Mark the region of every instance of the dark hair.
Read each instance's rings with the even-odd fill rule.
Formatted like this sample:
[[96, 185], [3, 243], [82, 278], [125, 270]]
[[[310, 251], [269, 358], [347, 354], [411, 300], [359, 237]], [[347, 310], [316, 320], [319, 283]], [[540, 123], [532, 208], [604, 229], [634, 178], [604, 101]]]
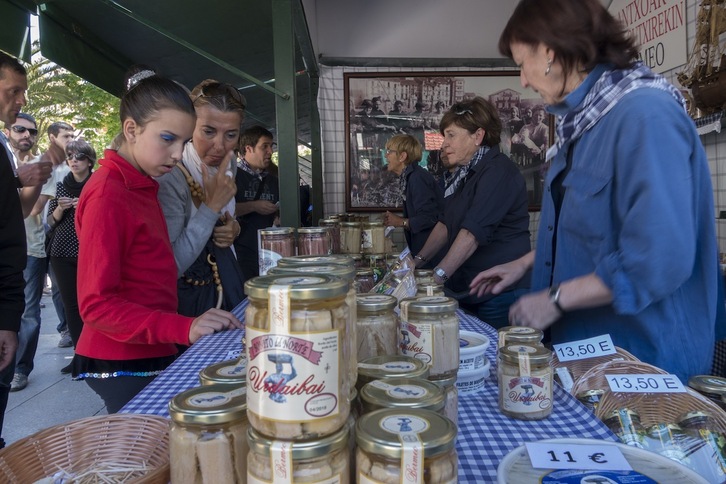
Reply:
[[245, 151], [245, 147], [250, 146], [255, 147], [257, 144], [260, 138], [265, 137], [272, 139], [274, 139], [273, 134], [267, 129], [261, 126], [257, 125], [249, 128], [244, 131], [240, 136], [239, 144], [240, 150], [243, 154]]
[[625, 68], [632, 65], [638, 54], [634, 39], [627, 32], [624, 28], [604, 7], [599, 0], [521, 0], [515, 9], [500, 37], [498, 46], [501, 54], [512, 59], [511, 44], [515, 42], [522, 43], [534, 48], [541, 43], [553, 50], [566, 75], [576, 68], [580, 68], [589, 73], [598, 63], [612, 63], [618, 68]]
[[47, 129], [47, 134], [50, 135], [56, 136], [63, 130], [73, 131], [74, 129], [70, 124], [63, 122], [53, 122]]
[[143, 127], [157, 115], [162, 109], [174, 109], [196, 117], [195, 111], [188, 89], [173, 80], [159, 76], [153, 70], [143, 66], [136, 66], [129, 70], [125, 80], [126, 90], [121, 99], [119, 112], [121, 123], [130, 118], [134, 120], [139, 126]]
[[482, 140], [481, 144], [491, 147], [498, 145], [500, 142], [500, 137], [502, 129], [502, 124], [495, 107], [490, 102], [479, 96], [476, 97], [470, 101], [455, 103], [451, 107], [443, 116], [440, 123], [440, 132], [443, 135], [446, 128], [453, 124], [465, 129], [473, 134], [480, 128], [485, 131], [485, 135]]
[[35, 119], [32, 115], [25, 113], [21, 112], [20, 114], [19, 112], [16, 118], [19, 119], [24, 119], [32, 123], [37, 129], [37, 123]]
[[240, 116], [242, 122], [245, 116], [246, 102], [245, 98], [234, 86], [211, 79], [206, 79], [193, 88], [191, 94], [191, 98], [195, 107], [199, 107], [205, 105], [209, 105], [223, 112], [237, 112]]
[[16, 73], [27, 77], [27, 71], [17, 59], [5, 53], [0, 51], [0, 79], [4, 78], [3, 70], [6, 69], [16, 72]]
[[66, 146], [66, 156], [70, 153], [82, 153], [88, 156], [90, 162], [91, 168], [94, 166], [97, 160], [97, 155], [95, 150], [88, 142], [83, 139], [74, 139], [69, 142]]

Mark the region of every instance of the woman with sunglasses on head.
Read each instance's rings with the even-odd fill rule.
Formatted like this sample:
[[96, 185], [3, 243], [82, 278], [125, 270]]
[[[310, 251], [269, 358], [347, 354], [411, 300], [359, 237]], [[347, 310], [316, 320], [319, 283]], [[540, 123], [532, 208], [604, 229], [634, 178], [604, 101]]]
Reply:
[[234, 174], [237, 165], [233, 161], [244, 117], [245, 99], [233, 86], [213, 80], [204, 80], [192, 90], [191, 97], [197, 116], [191, 142], [186, 144], [181, 161], [171, 172], [158, 179], [160, 185], [158, 198], [164, 213], [174, 253], [179, 278], [177, 284], [180, 314], [196, 316], [213, 307], [231, 310], [244, 298], [243, 279], [232, 244], [240, 232], [240, 226], [234, 216], [236, 188]]
[[[56, 197], [51, 199], [48, 204], [47, 222], [51, 228], [49, 235], [48, 252], [50, 263], [55, 274], [62, 300], [69, 332], [74, 348], [78, 342], [83, 325], [79, 311], [77, 293], [78, 250], [79, 246], [75, 223], [76, 206], [83, 189], [90, 178], [96, 159], [96, 153], [93, 147], [83, 139], [69, 141], [66, 147], [66, 162], [70, 171], [56, 187]], [[60, 371], [68, 374], [70, 365]]]
[[440, 124], [440, 131], [444, 137], [441, 149], [452, 171], [444, 186], [444, 215], [434, 227], [423, 248], [415, 256], [416, 266], [423, 266], [441, 250], [447, 248], [446, 254], [434, 269], [434, 280], [445, 285], [447, 291], [459, 299], [461, 307], [474, 313], [482, 320], [495, 327], [507, 325], [509, 308], [516, 299], [527, 291], [528, 281], [525, 277], [507, 291], [497, 295], [469, 295], [469, 284], [478, 273], [493, 266], [517, 259], [530, 251], [528, 198], [525, 181], [517, 166], [499, 150], [501, 122], [493, 105], [480, 96], [470, 101], [456, 103], [444, 115]]
[[73, 377], [84, 380], [104, 400], [108, 413], [116, 413], [175, 359], [177, 346], [193, 344], [202, 336], [226, 329], [242, 327], [238, 319], [229, 312], [211, 309], [197, 318], [179, 315], [176, 286], [177, 270], [164, 216], [157, 198], [158, 184], [154, 178], [171, 172], [181, 159], [185, 144], [192, 135], [196, 115], [187, 89], [173, 81], [159, 76], [149, 69], [135, 69], [127, 79], [127, 89], [121, 100], [120, 113], [123, 137], [117, 151], [106, 150], [97, 170], [85, 188], [77, 207], [76, 221], [79, 237], [78, 294], [80, 311], [84, 324], [73, 362]]

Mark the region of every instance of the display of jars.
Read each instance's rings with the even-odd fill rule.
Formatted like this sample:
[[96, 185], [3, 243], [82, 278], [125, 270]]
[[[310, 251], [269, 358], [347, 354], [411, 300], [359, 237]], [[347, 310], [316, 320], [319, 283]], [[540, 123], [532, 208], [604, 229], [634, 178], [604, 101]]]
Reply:
[[340, 265], [347, 265], [354, 268], [355, 262], [350, 256], [341, 254], [331, 254], [329, 255], [301, 255], [289, 257], [286, 257], [278, 261], [277, 265], [281, 267], [288, 267], [306, 265], [327, 265], [331, 264]]
[[275, 266], [280, 259], [284, 257], [296, 256], [294, 228], [288, 227], [273, 227], [258, 230], [258, 245], [259, 275], [265, 275], [270, 268]]
[[360, 252], [366, 254], [382, 254], [386, 252], [385, 237], [385, 228], [383, 222], [362, 222], [361, 233]]
[[348, 254], [359, 254], [361, 251], [361, 222], [341, 222], [340, 227], [340, 235], [341, 253]]
[[455, 446], [457, 432], [455, 424], [445, 417], [428, 410], [418, 410], [382, 409], [363, 415], [356, 424], [356, 465], [358, 482], [362, 484], [375, 483], [447, 484], [457, 481], [458, 461]]
[[298, 235], [298, 240], [297, 249], [298, 255], [329, 255], [333, 253], [332, 248], [332, 239], [329, 228], [325, 227], [301, 227], [297, 229]]
[[359, 392], [363, 385], [372, 381], [385, 378], [393, 378], [397, 377], [406, 378], [421, 378], [426, 379], [429, 375], [429, 367], [427, 363], [409, 356], [395, 355], [380, 356], [372, 357], [362, 361], [358, 365], [358, 378], [356, 386]]
[[398, 337], [398, 354], [415, 357], [429, 364], [430, 368], [429, 379], [444, 379], [455, 377], [458, 369], [459, 361], [459, 321], [456, 311], [459, 305], [455, 299], [446, 297], [428, 297], [407, 298], [400, 301], [400, 329]]
[[345, 279], [325, 275], [282, 275], [256, 277], [244, 283], [249, 302], [246, 312], [246, 337], [248, 361], [247, 381], [248, 389], [248, 416], [251, 426], [263, 435], [275, 439], [316, 439], [339, 431], [348, 417], [351, 391], [350, 368], [351, 359], [345, 355], [349, 309], [346, 300], [349, 284]]
[[340, 223], [339, 219], [335, 218], [328, 218], [324, 219], [321, 219], [318, 224], [319, 226], [327, 228], [331, 236], [331, 250], [333, 254], [337, 254], [341, 252], [340, 237]]
[[246, 385], [246, 359], [241, 358], [227, 360], [210, 365], [199, 372], [199, 380], [201, 385], [226, 384], [240, 386]]
[[394, 296], [382, 294], [357, 294], [357, 361], [362, 361], [371, 357], [396, 354], [397, 350], [397, 336], [399, 324], [398, 317], [394, 311], [398, 301]]
[[350, 482], [350, 466], [349, 425], [346, 423], [341, 430], [327, 437], [303, 442], [282, 441], [269, 439], [250, 428], [248, 434], [250, 451], [247, 460], [247, 484], [291, 483], [346, 484]]
[[221, 385], [217, 384], [193, 388], [177, 395], [169, 402], [169, 413], [172, 421], [169, 434], [170, 474], [172, 484], [194, 484], [202, 482], [231, 483], [245, 482], [247, 473], [246, 469], [248, 448], [247, 435], [248, 424], [244, 386]]
[[498, 329], [498, 338], [499, 348], [509, 344], [540, 345], [544, 335], [543, 331], [538, 329], [521, 326], [506, 326]]
[[443, 388], [425, 379], [392, 378], [376, 380], [368, 383], [362, 387], [360, 394], [362, 409], [364, 414], [383, 408], [410, 409], [421, 409], [430, 410], [443, 415], [446, 399]]
[[375, 286], [376, 282], [374, 273], [372, 269], [367, 268], [357, 269], [355, 278], [356, 286], [356, 290], [358, 294], [362, 294], [369, 293]]
[[499, 408], [504, 414], [513, 418], [525, 420], [537, 420], [545, 418], [551, 414], [553, 403], [553, 376], [551, 366], [552, 352], [542, 346], [531, 346], [515, 344], [510, 344], [499, 349], [499, 363], [497, 367], [499, 386]]

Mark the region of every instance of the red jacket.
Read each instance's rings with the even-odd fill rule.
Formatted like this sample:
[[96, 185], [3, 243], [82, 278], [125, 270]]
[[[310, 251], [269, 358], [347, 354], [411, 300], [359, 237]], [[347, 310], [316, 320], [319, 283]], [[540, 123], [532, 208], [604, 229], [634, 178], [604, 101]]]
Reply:
[[175, 261], [163, 213], [157, 200], [158, 182], [140, 172], [114, 151], [106, 150], [99, 169], [95, 172], [87, 183], [80, 198], [76, 214], [76, 225], [79, 241], [78, 282], [78, 301], [84, 327], [75, 351], [80, 355], [101, 360], [127, 360], [159, 357], [173, 355], [178, 351], [174, 344], [189, 344], [188, 337], [193, 318], [177, 315], [177, 277]]

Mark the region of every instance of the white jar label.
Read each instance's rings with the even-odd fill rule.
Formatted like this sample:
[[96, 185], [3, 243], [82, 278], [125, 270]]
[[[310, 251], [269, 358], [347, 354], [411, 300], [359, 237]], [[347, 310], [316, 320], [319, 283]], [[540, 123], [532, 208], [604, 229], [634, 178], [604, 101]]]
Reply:
[[381, 380], [375, 380], [370, 383], [370, 385], [385, 391], [388, 396], [395, 399], [405, 399], [424, 398], [428, 393], [427, 389], [418, 385], [391, 385], [386, 383]]
[[552, 406], [552, 391], [550, 379], [536, 375], [528, 376], [512, 376], [502, 375], [502, 380], [500, 391], [503, 392], [502, 399], [504, 409], [510, 412], [517, 413], [533, 413], [548, 409]]
[[259, 273], [261, 276], [267, 274], [270, 269], [276, 266], [278, 262], [283, 256], [273, 251], [261, 248], [259, 251]]
[[396, 361], [392, 362], [388, 362], [383, 364], [374, 364], [358, 363], [358, 369], [368, 369], [384, 371], [391, 373], [404, 373], [413, 371], [416, 369], [416, 365], [412, 363], [405, 361]]
[[373, 231], [369, 229], [361, 230], [361, 249], [369, 249], [373, 248]]
[[426, 363], [430, 366], [433, 366], [435, 356], [433, 351], [434, 347], [434, 342], [433, 325], [429, 323], [412, 324], [407, 322], [402, 321], [400, 325], [399, 344], [399, 354], [416, 358]]

